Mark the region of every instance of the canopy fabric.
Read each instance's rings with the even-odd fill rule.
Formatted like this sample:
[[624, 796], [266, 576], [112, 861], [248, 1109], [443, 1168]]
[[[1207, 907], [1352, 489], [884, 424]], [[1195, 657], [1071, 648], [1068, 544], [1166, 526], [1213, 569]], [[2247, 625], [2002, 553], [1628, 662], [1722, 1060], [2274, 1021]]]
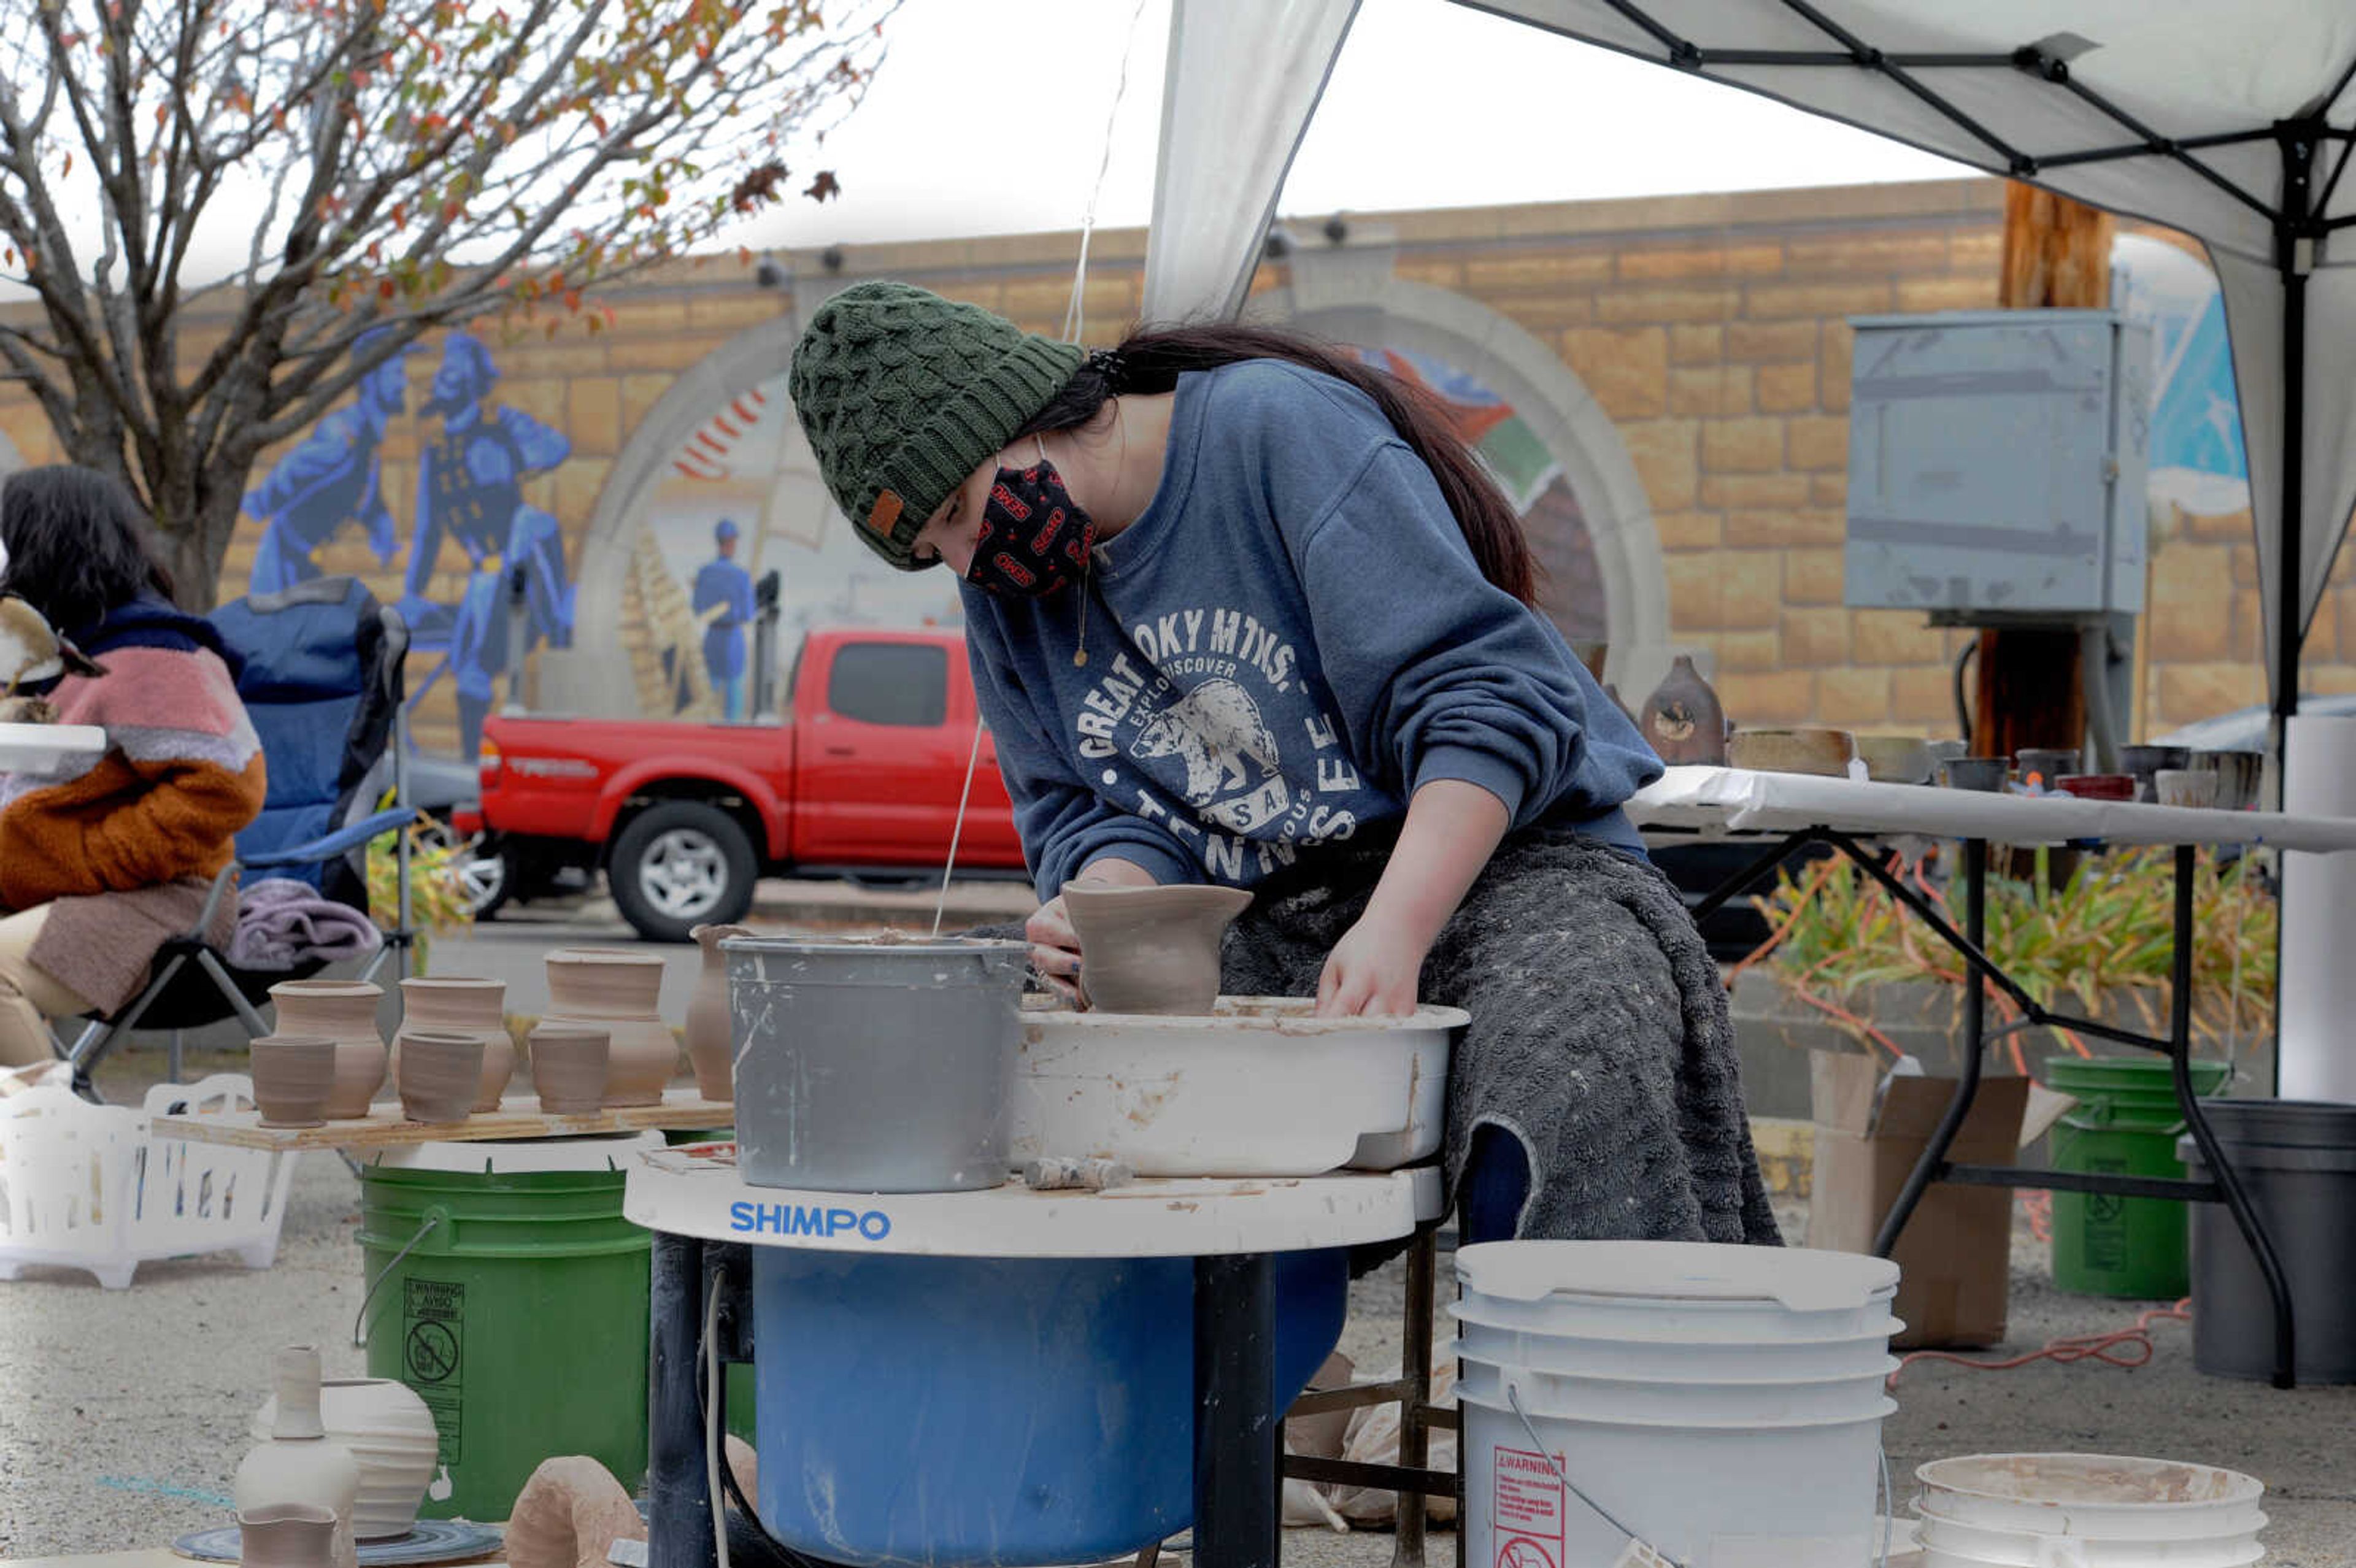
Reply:
[[[2210, 248], [2226, 302], [2268, 624], [2267, 668], [2278, 714], [2295, 706], [2297, 654], [2356, 503], [2356, 179], [2344, 178], [2356, 142], [2356, 7], [2342, 0], [2245, 0], [2231, 7], [2153, 5], [2140, 0], [1464, 0], [1461, 3], [1749, 91], [2200, 239]], [[1220, 211], [1267, 215], [1282, 186], [1284, 165], [1254, 165], [1260, 183], [1204, 171], [1165, 140], [1148, 262], [1173, 281], [1148, 314], [1235, 308], [1242, 293], [1176, 282], [1248, 276], [1262, 229], [1220, 220]], [[1246, 99], [1257, 83], [1178, 69], [1181, 34], [1201, 15], [1237, 8], [1219, 0], [1175, 0], [1165, 126], [1251, 142]], [[1355, 0], [1323, 0], [1336, 47]], [[1314, 0], [1280, 6], [1305, 36]]]
[[1243, 304], [1286, 175], [1358, 6], [1358, 0], [1175, 0], [1171, 19], [1162, 116], [1151, 233], [1183, 243], [1150, 243], [1141, 314], [1147, 322], [1232, 316]]

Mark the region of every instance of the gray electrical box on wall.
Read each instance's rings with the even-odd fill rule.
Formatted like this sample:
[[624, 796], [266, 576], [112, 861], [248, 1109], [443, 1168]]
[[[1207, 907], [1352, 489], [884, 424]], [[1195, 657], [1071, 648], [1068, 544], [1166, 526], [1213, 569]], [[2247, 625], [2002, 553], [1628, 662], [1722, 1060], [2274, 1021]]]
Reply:
[[1844, 597], [1850, 607], [1920, 609], [1948, 624], [2140, 612], [2147, 570], [2146, 471], [2151, 369], [2148, 329], [2111, 311], [2042, 309], [1855, 317]]

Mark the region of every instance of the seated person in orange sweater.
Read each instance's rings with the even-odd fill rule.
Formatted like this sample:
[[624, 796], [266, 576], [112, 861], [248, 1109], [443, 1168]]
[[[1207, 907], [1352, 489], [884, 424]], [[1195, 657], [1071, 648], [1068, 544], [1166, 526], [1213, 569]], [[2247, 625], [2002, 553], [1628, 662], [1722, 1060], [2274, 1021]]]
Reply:
[[[233, 859], [233, 836], [259, 815], [264, 797], [264, 758], [235, 688], [235, 660], [208, 622], [174, 607], [169, 579], [145, 549], [143, 509], [125, 485], [97, 471], [59, 464], [20, 471], [0, 484], [0, 588], [27, 601], [106, 670], [97, 677], [64, 676], [50, 695], [60, 723], [102, 727], [109, 743], [102, 756], [69, 758], [51, 772], [0, 772], [0, 1065], [27, 1065], [53, 1056], [47, 1019], [125, 1007], [145, 982], [156, 950], [199, 918], [212, 877]], [[236, 899], [225, 898], [209, 934], [224, 947], [235, 931]]]

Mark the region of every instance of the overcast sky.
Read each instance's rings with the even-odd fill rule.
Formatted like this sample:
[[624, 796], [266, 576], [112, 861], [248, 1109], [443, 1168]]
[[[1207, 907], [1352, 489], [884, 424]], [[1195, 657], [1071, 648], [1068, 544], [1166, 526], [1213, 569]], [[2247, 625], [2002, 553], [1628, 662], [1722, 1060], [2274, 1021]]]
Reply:
[[[1365, 0], [1280, 203], [1284, 216], [1948, 177], [1972, 172], [1872, 135], [1442, 0]], [[845, 194], [822, 208], [800, 197], [753, 228], [745, 242], [793, 247], [1072, 229], [1080, 222], [1113, 128], [1098, 221], [1107, 227], [1142, 226], [1150, 212], [1169, 0], [906, 0], [891, 29], [888, 59], [851, 121], [796, 172], [824, 165], [837, 168]], [[1125, 59], [1128, 91], [1113, 108]]]

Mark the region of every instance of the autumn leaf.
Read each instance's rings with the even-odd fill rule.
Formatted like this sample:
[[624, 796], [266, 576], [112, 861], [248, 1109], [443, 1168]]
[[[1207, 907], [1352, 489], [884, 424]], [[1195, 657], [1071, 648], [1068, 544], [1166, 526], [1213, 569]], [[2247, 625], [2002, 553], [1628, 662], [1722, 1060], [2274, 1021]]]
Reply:
[[801, 193], [812, 199], [821, 203], [841, 194], [841, 187], [836, 176], [831, 170], [822, 170], [815, 177], [810, 185]]

